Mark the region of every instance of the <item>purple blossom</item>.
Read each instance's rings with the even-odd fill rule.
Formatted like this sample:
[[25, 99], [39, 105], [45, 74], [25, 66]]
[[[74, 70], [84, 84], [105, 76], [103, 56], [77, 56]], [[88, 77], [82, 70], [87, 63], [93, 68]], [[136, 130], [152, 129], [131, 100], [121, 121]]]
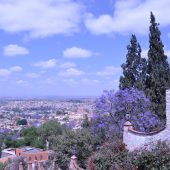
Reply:
[[129, 113], [130, 115], [130, 120], [133, 125], [135, 129], [143, 132], [147, 132], [153, 130], [153, 128], [157, 127], [159, 120], [157, 116], [151, 113], [150, 109], [151, 105], [151, 103], [148, 98], [147, 99], [143, 91], [139, 91], [136, 89], [131, 88], [133, 89], [118, 90], [115, 94], [113, 90], [108, 91], [104, 91], [104, 92], [101, 97], [96, 100], [95, 108], [95, 112], [92, 119], [93, 121], [93, 129], [96, 135], [98, 133], [103, 136], [107, 138], [109, 137], [109, 138], [115, 135], [120, 137], [122, 135], [123, 129], [123, 125], [126, 120], [126, 114]]

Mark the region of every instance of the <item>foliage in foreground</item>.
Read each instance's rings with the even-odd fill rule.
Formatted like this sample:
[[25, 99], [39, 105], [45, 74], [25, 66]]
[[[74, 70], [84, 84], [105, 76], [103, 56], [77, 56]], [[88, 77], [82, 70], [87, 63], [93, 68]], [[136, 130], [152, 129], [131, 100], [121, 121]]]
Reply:
[[152, 170], [150, 169], [157, 170], [169, 170], [170, 168], [170, 143], [164, 142], [159, 141], [156, 146], [154, 146], [150, 149], [152, 150], [145, 151], [147, 150], [137, 151], [133, 153], [134, 163], [138, 168], [140, 170]]
[[85, 161], [91, 154], [94, 151], [96, 143], [95, 139], [93, 136], [93, 135], [89, 129], [83, 129], [76, 132], [76, 133], [72, 131], [66, 131], [64, 135], [60, 135], [56, 137], [52, 137], [50, 140], [52, 144], [51, 147], [51, 149], [55, 152], [55, 156], [57, 161], [57, 163], [61, 169], [67, 169], [68, 165], [70, 161], [70, 157], [74, 154], [78, 157], [78, 160], [81, 167], [85, 167]]
[[88, 168], [86, 169], [91, 170], [93, 166], [93, 168], [99, 170], [106, 170], [104, 169], [111, 170], [111, 169], [118, 170], [123, 170], [121, 169], [128, 170], [132, 170], [134, 167], [130, 160], [132, 160], [131, 155], [129, 155], [127, 150], [125, 149], [125, 145], [121, 143], [119, 144], [111, 144], [105, 145], [97, 152], [89, 158], [88, 167]]
[[170, 168], [170, 146], [165, 142], [158, 142], [150, 151], [142, 150], [135, 151], [133, 152], [129, 152], [125, 149], [123, 144], [119, 144], [113, 145], [111, 144], [100, 149], [100, 151], [93, 155], [89, 158], [88, 169], [89, 170], [93, 168], [99, 170], [106, 170], [104, 169], [113, 170], [163, 170], [169, 170]]
[[55, 152], [54, 157], [55, 155], [57, 165], [64, 170], [68, 168], [68, 165], [70, 161], [71, 156], [74, 154], [78, 157], [78, 160], [81, 167], [85, 167], [84, 161], [85, 163], [85, 161], [91, 154], [95, 149], [97, 142], [92, 133], [90, 127], [90, 122], [85, 121], [83, 121], [87, 123], [82, 125], [87, 127], [82, 129], [76, 131], [76, 132], [69, 128], [69, 127], [62, 125], [58, 122], [54, 120], [48, 122], [44, 124], [38, 128], [33, 127], [23, 130], [22, 135], [23, 139], [16, 142], [11, 140], [6, 139], [5, 142], [7, 147], [33, 146], [44, 149], [46, 148], [46, 143], [48, 140], [49, 144], [49, 149], [53, 150]]
[[0, 170], [4, 170], [4, 169], [6, 166], [6, 164], [0, 163]]

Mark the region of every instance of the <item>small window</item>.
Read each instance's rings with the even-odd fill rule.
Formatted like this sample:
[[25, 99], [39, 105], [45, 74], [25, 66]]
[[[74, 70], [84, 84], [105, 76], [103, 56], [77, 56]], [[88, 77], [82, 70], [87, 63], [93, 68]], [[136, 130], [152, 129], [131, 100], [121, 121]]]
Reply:
[[31, 161], [31, 157], [29, 157], [29, 161]]
[[41, 156], [40, 154], [40, 160], [44, 159], [43, 158], [42, 154]]
[[35, 156], [35, 160], [38, 160], [37, 157], [38, 156]]

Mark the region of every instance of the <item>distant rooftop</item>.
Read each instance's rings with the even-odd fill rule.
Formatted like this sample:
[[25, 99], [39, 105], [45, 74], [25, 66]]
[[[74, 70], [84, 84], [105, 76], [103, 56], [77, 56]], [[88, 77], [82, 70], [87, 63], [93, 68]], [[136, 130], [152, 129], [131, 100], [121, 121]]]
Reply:
[[7, 154], [14, 155], [15, 155], [15, 149], [13, 148], [9, 148], [2, 150], [2, 152]]
[[30, 153], [34, 153], [44, 151], [41, 149], [27, 146], [26, 147], [22, 147], [18, 149], [22, 149], [23, 152]]

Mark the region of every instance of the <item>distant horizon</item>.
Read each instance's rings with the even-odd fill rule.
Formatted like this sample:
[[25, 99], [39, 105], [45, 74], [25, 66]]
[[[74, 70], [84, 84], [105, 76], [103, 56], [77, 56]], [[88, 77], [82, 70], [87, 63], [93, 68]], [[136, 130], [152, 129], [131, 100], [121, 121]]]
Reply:
[[62, 99], [60, 100], [65, 99], [94, 99], [100, 97], [98, 96], [93, 96], [95, 95], [89, 96], [64, 96], [50, 95], [42, 96], [44, 95], [40, 96], [0, 96], [0, 100], [4, 100], [2, 99], [9, 100], [13, 100], [17, 99], [15, 100], [22, 99], [20, 100], [25, 99], [54, 99], [58, 100]]

